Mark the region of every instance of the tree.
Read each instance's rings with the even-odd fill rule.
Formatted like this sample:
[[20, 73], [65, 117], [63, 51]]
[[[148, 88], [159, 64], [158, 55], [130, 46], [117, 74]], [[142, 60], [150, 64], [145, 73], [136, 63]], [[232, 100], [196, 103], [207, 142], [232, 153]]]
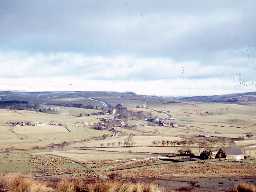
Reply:
[[217, 153], [215, 157], [217, 159], [226, 158], [226, 154], [222, 148], [220, 148]]
[[200, 153], [200, 158], [201, 160], [205, 160], [210, 159], [212, 155], [212, 151], [208, 149], [204, 150]]
[[108, 134], [103, 134], [102, 137], [103, 141], [104, 140], [108, 137]]
[[153, 141], [152, 142], [153, 145], [157, 145], [159, 143], [155, 140]]
[[162, 146], [165, 146], [166, 145], [166, 141], [164, 140], [162, 140]]
[[136, 144], [135, 143], [133, 140], [133, 134], [130, 134], [124, 141], [124, 146], [126, 147], [130, 147]]

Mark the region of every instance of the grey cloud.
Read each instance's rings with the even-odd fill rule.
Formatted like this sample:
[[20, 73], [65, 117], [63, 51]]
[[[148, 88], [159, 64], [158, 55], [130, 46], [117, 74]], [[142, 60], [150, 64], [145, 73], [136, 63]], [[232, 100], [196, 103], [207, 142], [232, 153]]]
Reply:
[[[250, 81], [255, 79], [256, 67], [256, 37], [256, 15], [255, 11], [256, 5], [254, 0], [241, 1], [222, 0], [181, 0], [177, 1], [159, 0], [80, 0], [73, 1], [67, 0], [0, 0], [0, 66], [6, 66], [0, 73], [1, 77], [11, 78], [22, 77], [77, 77], [88, 80], [121, 80], [125, 81], [136, 80], [144, 81], [181, 78], [188, 79], [205, 79], [209, 78], [228, 79], [238, 79], [239, 74], [246, 80]], [[26, 53], [13, 54], [13, 51]], [[244, 51], [248, 46], [250, 51]], [[181, 75], [183, 67], [185, 72]]]
[[[44, 78], [51, 77], [75, 77], [90, 80], [140, 80], [176, 79], [182, 78], [191, 79], [218, 78], [226, 78], [232, 79], [239, 74], [247, 77], [246, 80], [251, 80], [255, 79], [255, 66], [253, 63], [249, 63], [246, 57], [238, 57], [231, 58], [228, 56], [223, 56], [212, 63], [205, 64], [195, 61], [180, 62], [173, 59], [168, 58], [121, 56], [109, 56], [105, 57], [99, 56], [87, 56], [82, 54], [72, 53], [42, 54], [14, 53], [6, 52], [0, 54], [0, 66], [3, 66], [0, 75], [3, 78], [11, 78], [34, 77]], [[218, 64], [220, 61], [222, 65]]]
[[180, 59], [199, 57], [203, 54], [210, 54], [217, 51], [225, 49], [236, 49], [248, 45], [256, 46], [256, 40], [254, 37], [256, 30], [254, 9], [256, 8], [256, 4], [253, 0], [243, 1], [205, 1], [201, 0], [193, 1], [165, 1], [143, 0], [139, 1], [131, 0], [127, 1], [79, 0], [75, 1], [61, 0], [47, 0], [43, 1], [27, 0], [22, 1], [16, 0], [0, 1], [0, 27], [1, 25], [0, 38], [2, 49], [19, 49], [33, 51], [78, 51], [93, 54], [126, 54], [168, 56]]

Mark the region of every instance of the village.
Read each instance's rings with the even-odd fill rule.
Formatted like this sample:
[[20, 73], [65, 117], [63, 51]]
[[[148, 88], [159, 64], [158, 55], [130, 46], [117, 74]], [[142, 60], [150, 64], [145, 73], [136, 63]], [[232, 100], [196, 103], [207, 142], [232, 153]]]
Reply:
[[[147, 108], [147, 106], [136, 106], [136, 110], [130, 110], [121, 104], [118, 104], [114, 106], [106, 105], [106, 108], [103, 108], [97, 112], [87, 113], [80, 113], [75, 117], [84, 117], [97, 116], [97, 123], [91, 123], [80, 121], [75, 122], [72, 126], [77, 128], [80, 127], [84, 128], [88, 126], [92, 129], [110, 132], [112, 139], [121, 137], [126, 135], [122, 130], [128, 130], [135, 131], [139, 130], [138, 125], [130, 123], [130, 120], [134, 121], [138, 120], [143, 122], [148, 126], [162, 128], [160, 127], [171, 129], [179, 129], [179, 125], [177, 123], [175, 118], [169, 113]], [[197, 138], [185, 140], [185, 138], [179, 141], [167, 140], [153, 140], [150, 146], [153, 147], [165, 147], [180, 148], [175, 153], [173, 152], [158, 153], [158, 159], [164, 161], [182, 162], [187, 161], [204, 160], [217, 159], [222, 160], [224, 159], [234, 161], [241, 161], [247, 158], [253, 158], [237, 145], [235, 139], [231, 140], [226, 139], [226, 144], [218, 148], [219, 146], [209, 147], [211, 143], [218, 143], [218, 137], [210, 136], [202, 134], [199, 134]], [[13, 128], [13, 133], [15, 127], [24, 127], [50, 126], [57, 126], [65, 128], [69, 133], [71, 131], [66, 124], [51, 120], [47, 124], [40, 122], [36, 122], [24, 120], [25, 121], [20, 120], [18, 121], [9, 121], [5, 123]], [[116, 142], [110, 142], [105, 144], [101, 143], [100, 146], [106, 150], [106, 148], [116, 146], [129, 148], [130, 151], [132, 147], [138, 147], [132, 138], [137, 134], [131, 133], [122, 141]], [[194, 149], [197, 145], [199, 150], [194, 153], [190, 148]], [[58, 112], [57, 108], [51, 107], [50, 111]], [[90, 105], [90, 110], [95, 108], [91, 105]], [[239, 137], [238, 141], [242, 139]], [[146, 111], [142, 109], [148, 109]]]
[[[127, 123], [129, 118], [143, 120], [152, 126], [166, 127], [171, 128], [179, 128], [175, 120], [171, 115], [167, 115], [167, 117], [163, 118], [158, 117], [154, 116], [150, 113], [145, 113], [142, 111], [133, 112], [128, 110], [128, 109], [120, 104], [117, 104], [113, 109], [111, 118], [101, 118], [99, 123], [97, 123], [95, 128], [99, 130], [109, 130], [113, 132], [113, 136], [118, 136], [118, 132], [120, 134], [115, 128], [122, 128], [131, 129], [134, 127]], [[205, 144], [205, 146], [201, 146], [203, 150], [200, 153], [198, 157], [190, 151], [192, 150], [187, 149], [183, 150], [179, 150], [177, 154], [169, 154], [166, 156], [159, 157], [160, 160], [166, 160], [175, 161], [178, 159], [172, 158], [177, 156], [183, 159], [195, 160], [196, 158], [201, 160], [214, 159], [224, 159], [236, 161], [240, 161], [245, 159], [249, 157], [245, 153], [240, 147], [236, 145], [234, 141], [231, 141], [230, 146], [224, 147], [217, 150], [213, 151], [209, 148], [207, 150], [207, 143], [200, 144], [202, 145]], [[153, 146], [172, 146], [176, 147], [180, 145], [182, 146], [182, 142], [168, 141], [163, 140], [161, 141], [153, 141]], [[130, 141], [131, 145], [124, 145], [131, 147], [135, 144]]]
[[[168, 186], [170, 182], [177, 183], [170, 189], [179, 189], [184, 188], [200, 191], [205, 182], [211, 183], [211, 174], [216, 178], [223, 176], [222, 180], [217, 180], [219, 188], [227, 189], [235, 183], [247, 181], [251, 182], [250, 178], [256, 173], [254, 166], [256, 156], [254, 119], [244, 115], [242, 120], [235, 120], [227, 115], [228, 111], [234, 116], [242, 111], [254, 111], [251, 106], [237, 106], [229, 104], [222, 105], [212, 104], [182, 103], [162, 103], [158, 100], [151, 103], [129, 101], [112, 103], [101, 98], [89, 98], [84, 104], [80, 105], [75, 102], [65, 105], [55, 103], [39, 105], [41, 110], [30, 108], [17, 109], [16, 107], [1, 109], [0, 124], [5, 137], [1, 134], [1, 151], [3, 155], [0, 159], [0, 172], [6, 173], [16, 171], [26, 174], [30, 174], [39, 179], [56, 179], [60, 177], [77, 178], [87, 178], [91, 180], [121, 180], [126, 181], [134, 178], [148, 182], [153, 180], [160, 185]], [[206, 176], [210, 178], [206, 181], [201, 178]], [[186, 177], [186, 182], [181, 180]], [[176, 175], [181, 176], [176, 179]], [[195, 182], [191, 182], [194, 178]]]

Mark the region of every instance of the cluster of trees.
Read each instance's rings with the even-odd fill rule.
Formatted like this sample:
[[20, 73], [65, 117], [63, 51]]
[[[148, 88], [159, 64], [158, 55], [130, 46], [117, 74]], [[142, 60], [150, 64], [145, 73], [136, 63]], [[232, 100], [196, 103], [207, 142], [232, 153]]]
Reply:
[[113, 143], [110, 142], [105, 144], [103, 143], [101, 143], [100, 146], [103, 147], [111, 147], [120, 146], [118, 147], [123, 146], [123, 142], [111, 142]]
[[155, 140], [151, 142], [153, 143], [152, 144], [155, 146], [174, 146], [184, 144], [179, 141], [162, 140], [158, 141], [160, 140]]
[[125, 137], [124, 141], [114, 142], [110, 142], [105, 144], [103, 143], [100, 144], [101, 147], [113, 147], [117, 146], [122, 147], [131, 147], [135, 145], [135, 142], [133, 138], [133, 136], [135, 135], [131, 134], [126, 138]]
[[35, 110], [42, 113], [57, 114], [58, 112], [58, 110], [56, 108], [52, 107], [39, 107], [41, 106], [37, 107], [36, 106]]
[[204, 149], [200, 154], [198, 157], [189, 149], [182, 150], [182, 149], [178, 151], [178, 154], [181, 156], [185, 156], [196, 157], [202, 160], [205, 160], [215, 158], [215, 159], [226, 158], [226, 155], [224, 151], [222, 150], [224, 149], [219, 149], [219, 150], [215, 156], [214, 158], [212, 151], [209, 149]]
[[12, 100], [2, 100], [4, 101], [0, 101], [0, 108], [4, 108], [14, 110], [30, 110], [39, 112], [48, 113], [52, 113], [56, 114], [58, 111], [57, 112], [56, 108], [42, 105], [34, 103], [28, 102], [29, 101]]

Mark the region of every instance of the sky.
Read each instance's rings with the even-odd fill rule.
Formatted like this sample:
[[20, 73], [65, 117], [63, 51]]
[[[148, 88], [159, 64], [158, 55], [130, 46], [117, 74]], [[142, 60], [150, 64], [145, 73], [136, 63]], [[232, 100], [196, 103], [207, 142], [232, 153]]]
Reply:
[[139, 94], [173, 96], [212, 95], [256, 91], [256, 0], [190, 0], [86, 0], [0, 0], [0, 90], [41, 91], [118, 91], [122, 92], [131, 91]]

